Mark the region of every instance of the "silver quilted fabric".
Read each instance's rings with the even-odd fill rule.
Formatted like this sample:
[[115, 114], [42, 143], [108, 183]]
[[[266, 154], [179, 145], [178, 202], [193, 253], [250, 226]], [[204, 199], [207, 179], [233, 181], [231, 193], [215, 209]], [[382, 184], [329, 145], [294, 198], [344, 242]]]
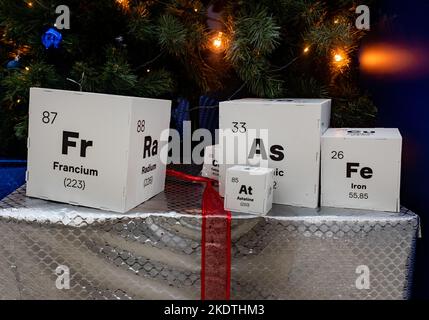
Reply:
[[[118, 214], [25, 197], [25, 185], [0, 202], [0, 299], [200, 299], [201, 227], [201, 185], [169, 179], [164, 192], [126, 214]], [[404, 208], [401, 213], [393, 213], [324, 208], [316, 210], [275, 205], [270, 214], [264, 218], [241, 214], [233, 214], [232, 229], [232, 266], [231, 299], [405, 299], [409, 297], [416, 237], [419, 229], [419, 217]], [[355, 284], [358, 278], [357, 267], [364, 265], [369, 271], [368, 288], [361, 288]], [[58, 287], [58, 266], [69, 269], [69, 287]]]

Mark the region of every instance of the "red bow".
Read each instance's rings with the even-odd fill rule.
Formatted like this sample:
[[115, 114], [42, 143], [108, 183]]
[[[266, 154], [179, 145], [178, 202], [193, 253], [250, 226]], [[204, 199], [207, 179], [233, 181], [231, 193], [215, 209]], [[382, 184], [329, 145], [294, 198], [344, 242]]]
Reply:
[[207, 178], [198, 176], [194, 176], [172, 170], [167, 170], [167, 175], [173, 177], [183, 180], [193, 182], [200, 182], [205, 184], [202, 202], [202, 227], [201, 246], [202, 250], [201, 255], [201, 300], [229, 300], [230, 296], [231, 256], [231, 213], [224, 210], [224, 205], [219, 193], [213, 188], [214, 180]]

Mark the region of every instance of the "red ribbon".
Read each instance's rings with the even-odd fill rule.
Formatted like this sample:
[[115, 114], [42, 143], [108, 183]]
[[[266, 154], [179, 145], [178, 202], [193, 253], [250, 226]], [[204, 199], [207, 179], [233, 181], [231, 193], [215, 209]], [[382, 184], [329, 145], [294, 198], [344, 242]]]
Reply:
[[230, 300], [231, 259], [231, 213], [224, 210], [224, 204], [218, 192], [214, 189], [213, 185], [215, 181], [206, 177], [194, 176], [172, 170], [167, 170], [167, 175], [182, 180], [193, 182], [200, 182], [205, 184], [202, 202], [202, 227], [201, 246], [202, 250], [201, 255], [201, 300]]

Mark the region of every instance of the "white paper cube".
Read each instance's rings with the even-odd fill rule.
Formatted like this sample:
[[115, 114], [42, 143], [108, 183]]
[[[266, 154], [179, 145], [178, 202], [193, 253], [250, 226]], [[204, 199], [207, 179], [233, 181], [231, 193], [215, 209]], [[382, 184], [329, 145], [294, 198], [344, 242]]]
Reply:
[[[274, 196], [273, 203], [314, 208], [319, 206], [320, 154], [320, 141], [322, 133], [326, 131], [330, 123], [331, 100], [315, 99], [279, 99], [275, 100], [259, 99], [243, 99], [220, 103], [220, 144], [222, 153], [219, 160], [221, 162], [219, 183], [220, 195], [225, 195], [225, 180], [227, 168], [235, 164], [256, 166], [255, 159], [260, 158], [264, 163], [260, 165], [274, 169]], [[247, 138], [247, 150], [239, 150], [228, 147], [223, 136], [227, 132], [238, 139]], [[244, 155], [245, 164], [236, 158], [231, 164], [229, 159], [224, 159], [230, 154]], [[257, 141], [254, 134], [255, 129], [259, 136]]]
[[237, 212], [242, 212], [260, 215], [264, 215], [271, 210], [273, 198], [274, 170], [267, 168], [243, 166], [233, 166], [227, 170], [226, 177], [226, 187], [224, 203], [226, 210]]
[[322, 206], [376, 210], [383, 211], [400, 212], [400, 183], [402, 139], [398, 129], [390, 129], [378, 128], [376, 129], [330, 129], [322, 136], [322, 173], [321, 200]]
[[219, 145], [211, 145], [213, 146], [209, 146], [205, 147], [204, 154], [204, 162], [203, 167], [201, 173], [202, 176], [215, 180], [219, 180], [219, 166], [218, 159]]
[[170, 101], [100, 94], [34, 88], [30, 90], [27, 189], [28, 196], [119, 212], [126, 212], [164, 190], [167, 154], [161, 151], [167, 142], [160, 140], [161, 132], [169, 128], [171, 105]]

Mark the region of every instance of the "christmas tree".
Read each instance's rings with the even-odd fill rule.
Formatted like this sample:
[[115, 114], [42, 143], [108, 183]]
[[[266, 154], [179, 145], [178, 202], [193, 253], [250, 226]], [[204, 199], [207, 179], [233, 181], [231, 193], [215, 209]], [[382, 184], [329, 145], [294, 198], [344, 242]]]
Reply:
[[[350, 0], [327, 1], [309, 0], [244, 0], [240, 1], [142, 0], [0, 0], [0, 153], [24, 154], [24, 143], [27, 132], [27, 120], [29, 88], [33, 86], [114, 94], [166, 98], [176, 101], [179, 96], [188, 99], [193, 107], [197, 106], [200, 95], [210, 95], [219, 100], [246, 97], [281, 98], [291, 97], [308, 98], [333, 98], [333, 125], [353, 127], [374, 125], [376, 109], [367, 94], [360, 89], [357, 50], [365, 31], [355, 28], [357, 2]], [[57, 9], [64, 4], [70, 12], [70, 26], [55, 25], [60, 17], [60, 23], [67, 21], [67, 11]]]

